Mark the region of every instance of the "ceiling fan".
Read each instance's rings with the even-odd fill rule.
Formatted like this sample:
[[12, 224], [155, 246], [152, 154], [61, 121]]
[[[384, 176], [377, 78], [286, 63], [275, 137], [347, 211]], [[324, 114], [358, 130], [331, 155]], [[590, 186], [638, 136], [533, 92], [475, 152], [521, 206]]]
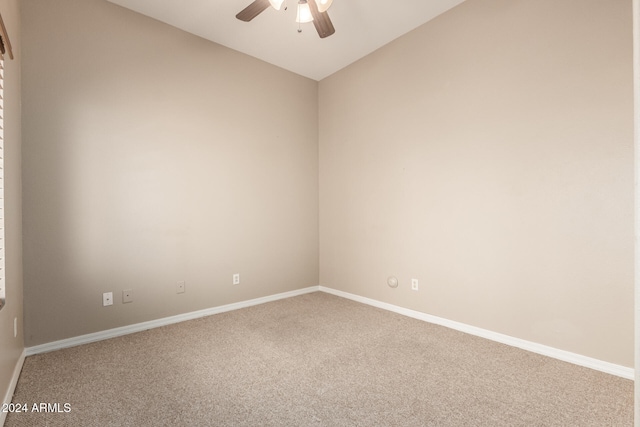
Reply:
[[[335, 33], [335, 29], [328, 15], [327, 10], [331, 5], [333, 0], [298, 0], [297, 14], [296, 21], [299, 23], [313, 22], [320, 38], [325, 38]], [[285, 0], [256, 0], [236, 15], [236, 18], [242, 21], [249, 22], [270, 6], [280, 11], [282, 4]], [[299, 27], [298, 32], [302, 31]]]

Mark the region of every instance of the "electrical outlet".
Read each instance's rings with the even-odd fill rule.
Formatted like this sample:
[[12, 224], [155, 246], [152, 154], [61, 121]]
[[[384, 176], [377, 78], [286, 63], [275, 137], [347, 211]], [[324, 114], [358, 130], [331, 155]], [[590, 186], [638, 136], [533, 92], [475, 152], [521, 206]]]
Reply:
[[418, 279], [412, 279], [411, 282], [411, 286], [412, 290], [417, 291], [419, 290], [419, 284]]
[[122, 293], [122, 302], [125, 303], [129, 303], [133, 302], [133, 290], [129, 289], [130, 290], [123, 290]]
[[240, 275], [241, 274], [237, 273], [233, 275], [233, 285], [237, 285], [240, 284]]
[[109, 306], [113, 305], [113, 293], [111, 292], [105, 292], [107, 293], [103, 293], [103, 306]]
[[185, 281], [178, 281], [177, 284], [176, 293], [185, 293]]

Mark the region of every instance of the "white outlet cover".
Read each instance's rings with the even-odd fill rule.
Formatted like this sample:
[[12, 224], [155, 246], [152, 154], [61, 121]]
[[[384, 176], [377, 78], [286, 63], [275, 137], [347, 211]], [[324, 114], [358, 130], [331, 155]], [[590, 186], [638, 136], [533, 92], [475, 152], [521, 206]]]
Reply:
[[129, 303], [133, 302], [133, 290], [129, 289], [131, 290], [123, 290], [122, 297], [123, 303]]
[[108, 293], [103, 293], [103, 306], [109, 306], [113, 305], [113, 293], [111, 292], [106, 292]]
[[234, 274], [233, 277], [233, 284], [236, 285], [240, 284], [240, 274]]
[[185, 281], [179, 281], [178, 283], [177, 281], [176, 293], [185, 293]]
[[418, 279], [412, 279], [411, 282], [412, 290], [416, 291], [419, 290], [419, 284]]

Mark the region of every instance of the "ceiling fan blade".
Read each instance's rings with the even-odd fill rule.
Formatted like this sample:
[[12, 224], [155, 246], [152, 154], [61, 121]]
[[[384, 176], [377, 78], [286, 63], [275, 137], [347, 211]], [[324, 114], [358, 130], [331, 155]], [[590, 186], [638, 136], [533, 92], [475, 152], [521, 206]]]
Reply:
[[256, 0], [236, 15], [236, 18], [240, 20], [245, 22], [249, 22], [270, 6], [269, 0]]
[[324, 12], [320, 12], [317, 5], [316, 0], [308, 0], [307, 2], [310, 8], [313, 18], [313, 22], [316, 29], [321, 39], [329, 36], [335, 33], [335, 29], [326, 11]]

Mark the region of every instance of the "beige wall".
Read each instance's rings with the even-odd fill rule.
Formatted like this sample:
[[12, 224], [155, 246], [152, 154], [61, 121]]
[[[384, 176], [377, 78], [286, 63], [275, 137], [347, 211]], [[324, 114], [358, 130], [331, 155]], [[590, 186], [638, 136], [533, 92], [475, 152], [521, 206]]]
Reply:
[[[635, 183], [635, 237], [636, 243], [640, 235], [640, 192], [640, 182], [638, 178], [640, 171], [640, 0], [633, 0], [633, 40], [634, 74], [634, 128], [635, 172], [636, 176]], [[635, 347], [635, 381], [634, 404], [635, 426], [640, 426], [640, 252], [635, 244], [635, 266]]]
[[[317, 285], [318, 273], [318, 166], [317, 83], [100, 0], [24, 0], [23, 4], [24, 172], [25, 339], [28, 346], [191, 311]], [[102, 308], [102, 292], [114, 291], [114, 306]], [[121, 291], [133, 288], [134, 303], [122, 304]], [[176, 282], [186, 280], [186, 294], [176, 295]], [[232, 286], [233, 273], [241, 273], [241, 285]]]
[[[470, 0], [343, 70], [320, 82], [320, 284], [329, 287], [633, 368], [633, 121], [631, 1], [625, 0], [527, 0]], [[396, 290], [385, 285], [388, 275], [396, 275], [401, 283]], [[421, 280], [419, 292], [410, 291], [411, 277]]]
[[[18, 0], [0, 0], [0, 12], [8, 32], [14, 55], [13, 61], [5, 55], [4, 92], [4, 172], [5, 198], [6, 280], [7, 304], [0, 312], [0, 399], [5, 398], [18, 361], [24, 349], [23, 338], [22, 237], [21, 154], [21, 99], [20, 66], [21, 60], [20, 13]], [[14, 338], [14, 319], [17, 319], [18, 333]], [[0, 413], [0, 421], [4, 418]]]
[[[633, 193], [631, 7], [627, 0], [509, 1], [471, 0], [323, 81], [318, 84], [100, 0], [23, 0], [24, 23], [24, 153], [25, 341], [31, 345], [314, 285], [323, 285], [629, 367], [633, 366]], [[101, 308], [101, 293], [114, 291], [114, 307]], [[134, 289], [134, 304], [121, 304], [121, 290]], [[402, 285], [393, 291], [385, 284], [388, 275], [398, 275]], [[177, 280], [187, 281], [187, 293], [175, 295]], [[410, 278], [420, 279], [420, 292], [409, 290]], [[231, 286], [231, 274], [242, 274], [242, 284]]]

